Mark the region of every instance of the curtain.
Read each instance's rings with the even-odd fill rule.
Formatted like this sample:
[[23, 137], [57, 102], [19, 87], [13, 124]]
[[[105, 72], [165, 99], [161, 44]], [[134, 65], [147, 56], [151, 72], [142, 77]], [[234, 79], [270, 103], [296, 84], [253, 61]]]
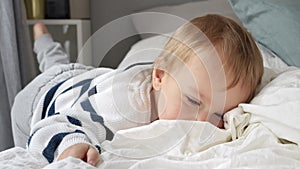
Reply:
[[4, 150], [13, 146], [13, 141], [11, 125], [11, 121], [10, 110], [17, 92], [23, 88], [26, 84], [36, 76], [35, 60], [33, 57], [31, 41], [29, 35], [28, 27], [26, 21], [26, 17], [24, 4], [23, 0], [0, 0], [0, 69], [0, 151]]

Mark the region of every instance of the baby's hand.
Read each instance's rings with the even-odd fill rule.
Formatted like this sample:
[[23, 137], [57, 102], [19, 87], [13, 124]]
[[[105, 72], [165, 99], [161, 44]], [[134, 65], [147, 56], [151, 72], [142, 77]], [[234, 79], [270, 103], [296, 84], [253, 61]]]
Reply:
[[68, 157], [68, 156], [72, 156], [73, 157], [78, 158], [94, 166], [96, 166], [96, 165], [99, 160], [99, 155], [97, 150], [91, 146], [87, 144], [81, 143], [68, 147], [62, 154], [61, 153], [57, 160], [61, 160]]

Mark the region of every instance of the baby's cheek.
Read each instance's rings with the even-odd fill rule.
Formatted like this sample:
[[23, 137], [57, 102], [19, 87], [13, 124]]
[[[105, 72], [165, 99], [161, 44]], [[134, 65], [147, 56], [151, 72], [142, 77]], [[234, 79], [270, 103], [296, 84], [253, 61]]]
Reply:
[[178, 111], [178, 119], [185, 120], [196, 120], [198, 115], [198, 108], [197, 106], [193, 106], [188, 104], [185, 102], [184, 102], [181, 104], [182, 106], [178, 108], [177, 113]]
[[180, 104], [175, 103], [170, 100], [166, 100], [164, 107], [164, 109], [163, 110], [159, 112], [159, 118], [162, 119], [171, 120], [180, 119], [180, 116], [181, 108]]
[[169, 113], [172, 119], [181, 119], [180, 116], [181, 118], [182, 112], [181, 105], [177, 104], [174, 104], [172, 107], [171, 112], [169, 109]]
[[166, 110], [167, 106], [166, 105], [166, 97], [164, 93], [162, 92], [160, 92], [157, 102], [157, 109], [159, 118], [161, 119], [161, 118]]
[[164, 112], [159, 115], [160, 119], [173, 120], [180, 119], [180, 109], [178, 108], [174, 105], [172, 106], [167, 106]]

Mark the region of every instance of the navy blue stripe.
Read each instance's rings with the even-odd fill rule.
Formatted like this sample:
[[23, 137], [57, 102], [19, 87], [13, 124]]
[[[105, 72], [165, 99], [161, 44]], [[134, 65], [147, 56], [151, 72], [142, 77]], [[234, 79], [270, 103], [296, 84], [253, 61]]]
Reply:
[[48, 117], [54, 115], [55, 113], [55, 106], [54, 108], [55, 104], [55, 101], [54, 101], [49, 109], [48, 113]]
[[[80, 87], [81, 86], [87, 83], [90, 83], [92, 79], [84, 79], [86, 80], [81, 81], [70, 87], [66, 89], [62, 92], [58, 95], [60, 95], [74, 88]], [[54, 114], [55, 112], [55, 105], [56, 99], [55, 99], [52, 104], [48, 111], [48, 116], [50, 116]], [[78, 97], [80, 97], [79, 95]]]
[[89, 88], [91, 84], [92, 80], [88, 82], [83, 85], [80, 92], [79, 96], [77, 98], [73, 103], [71, 107], [73, 107], [73, 106], [79, 99]]
[[92, 80], [87, 83], [85, 83], [81, 89], [80, 94], [80, 96], [88, 90], [91, 84]]
[[85, 134], [84, 132], [80, 130], [75, 130], [77, 131], [71, 132], [60, 133], [53, 136], [46, 147], [43, 151], [42, 153], [45, 158], [46, 158], [49, 163], [53, 162], [54, 158], [54, 154], [57, 148], [63, 139], [66, 135], [76, 133], [80, 133]]
[[89, 90], [88, 93], [88, 97], [89, 97], [97, 93], [97, 89], [95, 85], [94, 87]]
[[105, 129], [106, 131], [106, 140], [112, 140], [112, 139], [114, 135], [112, 131], [104, 125], [104, 121], [102, 116], [98, 115], [97, 113], [91, 104], [89, 100], [84, 100], [86, 101], [81, 102], [81, 105], [83, 109], [84, 110], [90, 113], [90, 116], [93, 121], [96, 122], [100, 123]]
[[78, 126], [82, 126], [82, 125], [81, 121], [73, 117], [69, 116], [67, 116], [68, 121], [73, 124]]
[[64, 82], [61, 82], [57, 84], [48, 91], [45, 97], [44, 104], [43, 102], [43, 107], [41, 119], [44, 119], [46, 114], [46, 111], [55, 93], [59, 87], [60, 86], [66, 81], [62, 81]]
[[[97, 113], [93, 107], [88, 99], [80, 103], [84, 111], [87, 111], [94, 114], [98, 114]], [[98, 119], [94, 121], [99, 121], [99, 122], [103, 123], [103, 119], [100, 115], [100, 119], [98, 120]]]
[[[27, 145], [29, 146], [32, 138], [33, 136], [38, 130], [37, 130], [35, 131], [34, 132], [34, 133], [30, 135], [30, 136], [27, 141]], [[59, 115], [60, 113], [61, 112], [57, 112], [53, 115]]]
[[101, 154], [102, 151], [100, 146], [99, 145], [95, 145], [95, 146], [97, 149], [99, 154]]
[[135, 66], [142, 65], [149, 65], [155, 63], [153, 62], [141, 62], [137, 63], [130, 65], [123, 70], [125, 71]]
[[32, 134], [31, 134], [27, 141], [27, 146], [29, 146], [32, 138], [35, 133], [36, 133], [36, 131]]

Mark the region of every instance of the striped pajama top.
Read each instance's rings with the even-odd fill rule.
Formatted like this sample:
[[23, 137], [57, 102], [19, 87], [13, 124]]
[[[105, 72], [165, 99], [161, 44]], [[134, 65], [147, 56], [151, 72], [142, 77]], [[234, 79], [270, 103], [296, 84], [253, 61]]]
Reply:
[[101, 154], [101, 142], [112, 139], [116, 131], [143, 125], [150, 123], [151, 112], [150, 109], [150, 92], [152, 87], [151, 83], [152, 63], [137, 63], [123, 69], [96, 68], [62, 81], [58, 83], [45, 93], [39, 102], [32, 119], [31, 128], [31, 135], [28, 140], [27, 147], [29, 151], [39, 153], [50, 163], [54, 161], [66, 148], [78, 143], [85, 143], [95, 147]]

